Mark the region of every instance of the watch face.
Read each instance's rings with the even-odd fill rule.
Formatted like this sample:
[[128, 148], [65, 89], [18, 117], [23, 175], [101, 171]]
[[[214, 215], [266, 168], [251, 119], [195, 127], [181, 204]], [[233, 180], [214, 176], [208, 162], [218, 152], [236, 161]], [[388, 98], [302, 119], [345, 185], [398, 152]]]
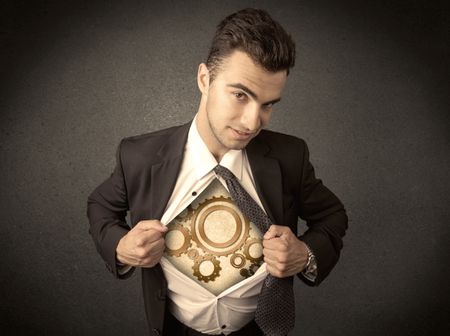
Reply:
[[307, 264], [304, 271], [306, 274], [313, 275], [315, 276], [317, 272], [317, 265], [314, 254], [312, 252], [308, 246], [308, 259]]
[[263, 262], [262, 247], [262, 236], [258, 228], [244, 216], [220, 182], [216, 179], [181, 213], [172, 221], [168, 225], [168, 231], [165, 238], [166, 245], [165, 256], [178, 270], [216, 295], [220, 293], [239, 282], [253, 275]]

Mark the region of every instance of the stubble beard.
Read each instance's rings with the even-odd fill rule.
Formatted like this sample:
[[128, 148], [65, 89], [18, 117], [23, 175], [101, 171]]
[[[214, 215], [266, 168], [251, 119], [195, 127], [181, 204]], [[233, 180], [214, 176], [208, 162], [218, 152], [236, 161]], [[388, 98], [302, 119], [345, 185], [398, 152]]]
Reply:
[[[229, 144], [226, 143], [224, 138], [220, 136], [220, 133], [218, 129], [214, 127], [213, 123], [212, 123], [209, 115], [209, 111], [207, 111], [207, 118], [209, 127], [214, 137], [220, 145], [228, 151], [229, 150], [241, 150], [243, 149], [247, 146], [248, 142], [242, 143], [237, 142], [233, 145]], [[229, 129], [227, 128], [224, 130], [226, 131]]]

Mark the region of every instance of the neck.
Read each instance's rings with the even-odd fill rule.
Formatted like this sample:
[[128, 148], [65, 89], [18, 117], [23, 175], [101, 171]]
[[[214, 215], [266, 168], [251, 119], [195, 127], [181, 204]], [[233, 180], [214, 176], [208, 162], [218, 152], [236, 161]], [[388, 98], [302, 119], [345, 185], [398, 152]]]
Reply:
[[211, 131], [209, 123], [207, 116], [206, 109], [201, 102], [196, 118], [196, 126], [199, 134], [208, 149], [217, 161], [219, 163], [227, 151], [227, 150], [222, 147], [214, 135]]

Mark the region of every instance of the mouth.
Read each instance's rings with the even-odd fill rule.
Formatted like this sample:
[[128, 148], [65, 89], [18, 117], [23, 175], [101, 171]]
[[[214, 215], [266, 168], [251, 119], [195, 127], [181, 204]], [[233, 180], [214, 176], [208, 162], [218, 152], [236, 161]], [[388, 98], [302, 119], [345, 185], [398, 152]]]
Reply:
[[257, 132], [247, 132], [236, 130], [238, 129], [231, 128], [232, 132], [233, 132], [234, 136], [237, 140], [248, 140], [252, 138], [256, 133]]

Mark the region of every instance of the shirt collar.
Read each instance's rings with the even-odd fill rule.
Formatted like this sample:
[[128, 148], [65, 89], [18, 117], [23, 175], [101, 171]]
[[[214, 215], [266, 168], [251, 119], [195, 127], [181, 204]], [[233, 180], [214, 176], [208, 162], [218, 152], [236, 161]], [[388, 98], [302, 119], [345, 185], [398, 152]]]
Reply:
[[[199, 180], [214, 169], [214, 168], [218, 163], [207, 147], [200, 135], [196, 126], [196, 116], [190, 126], [186, 147], [194, 168], [197, 179]], [[242, 180], [243, 160], [243, 150], [229, 150], [223, 157], [219, 164], [229, 169], [239, 180]]]

